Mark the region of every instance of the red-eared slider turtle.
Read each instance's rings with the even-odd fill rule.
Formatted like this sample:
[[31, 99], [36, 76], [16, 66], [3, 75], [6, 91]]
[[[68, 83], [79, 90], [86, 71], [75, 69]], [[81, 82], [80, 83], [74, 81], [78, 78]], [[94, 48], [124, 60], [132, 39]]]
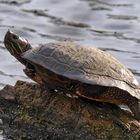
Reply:
[[24, 71], [28, 76], [39, 84], [43, 84], [50, 89], [59, 89], [57, 88], [65, 89], [71, 89], [76, 95], [84, 97], [89, 99], [98, 101], [111, 103], [119, 105], [124, 104], [128, 106], [131, 110], [136, 118], [140, 120], [140, 106], [139, 102], [140, 98], [140, 92], [139, 85], [133, 74], [124, 66], [113, 57], [105, 52], [95, 48], [88, 46], [80, 45], [70, 42], [65, 41], [65, 42], [48, 43], [48, 44], [32, 49], [30, 45], [27, 40], [23, 39], [17, 35], [12, 32], [8, 31], [6, 34], [4, 41], [6, 47], [11, 54], [15, 57], [23, 64], [27, 67]]

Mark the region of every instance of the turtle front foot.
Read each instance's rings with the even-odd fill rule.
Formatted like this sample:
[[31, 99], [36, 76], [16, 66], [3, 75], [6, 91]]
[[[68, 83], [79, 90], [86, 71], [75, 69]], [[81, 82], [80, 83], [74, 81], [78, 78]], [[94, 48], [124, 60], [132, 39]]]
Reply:
[[34, 70], [26, 68], [27, 69], [23, 69], [24, 73], [30, 78], [34, 81], [38, 83], [39, 84], [43, 84], [43, 82], [41, 78]]

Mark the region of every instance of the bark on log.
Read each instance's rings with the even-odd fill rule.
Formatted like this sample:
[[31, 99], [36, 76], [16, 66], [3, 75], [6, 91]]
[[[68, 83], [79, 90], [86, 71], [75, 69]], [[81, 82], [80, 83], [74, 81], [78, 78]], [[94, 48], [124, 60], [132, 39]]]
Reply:
[[123, 110], [116, 106], [109, 104], [103, 104], [87, 100], [80, 98], [71, 98], [60, 92], [56, 92], [48, 93], [44, 90], [41, 90], [40, 86], [36, 84], [18, 81], [15, 86], [8, 85], [0, 91], [0, 117], [3, 121], [2, 127], [7, 138], [25, 140], [72, 140], [140, 140], [140, 123], [128, 112]]

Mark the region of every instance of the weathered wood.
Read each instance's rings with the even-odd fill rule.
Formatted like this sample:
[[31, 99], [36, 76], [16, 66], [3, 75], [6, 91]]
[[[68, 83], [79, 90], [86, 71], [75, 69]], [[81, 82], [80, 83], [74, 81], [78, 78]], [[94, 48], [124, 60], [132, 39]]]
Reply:
[[2, 118], [3, 122], [1, 126], [4, 130], [5, 135], [12, 138], [16, 139], [20, 139], [47, 140], [95, 140], [107, 140], [111, 139], [116, 140], [136, 140], [140, 139], [140, 124], [137, 120], [132, 117], [131, 113], [124, 111], [118, 107], [110, 104], [103, 104], [78, 98], [71, 98], [58, 91], [58, 92], [47, 93], [47, 91], [41, 89], [39, 85], [22, 81], [18, 81], [15, 86], [8, 85], [0, 91], [0, 118]]

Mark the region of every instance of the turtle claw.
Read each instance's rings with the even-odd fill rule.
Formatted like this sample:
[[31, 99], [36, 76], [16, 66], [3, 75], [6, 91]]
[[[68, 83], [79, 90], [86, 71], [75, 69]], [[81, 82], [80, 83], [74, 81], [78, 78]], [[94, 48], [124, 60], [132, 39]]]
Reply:
[[79, 98], [79, 96], [69, 93], [66, 93], [66, 97], [67, 96], [71, 98]]

